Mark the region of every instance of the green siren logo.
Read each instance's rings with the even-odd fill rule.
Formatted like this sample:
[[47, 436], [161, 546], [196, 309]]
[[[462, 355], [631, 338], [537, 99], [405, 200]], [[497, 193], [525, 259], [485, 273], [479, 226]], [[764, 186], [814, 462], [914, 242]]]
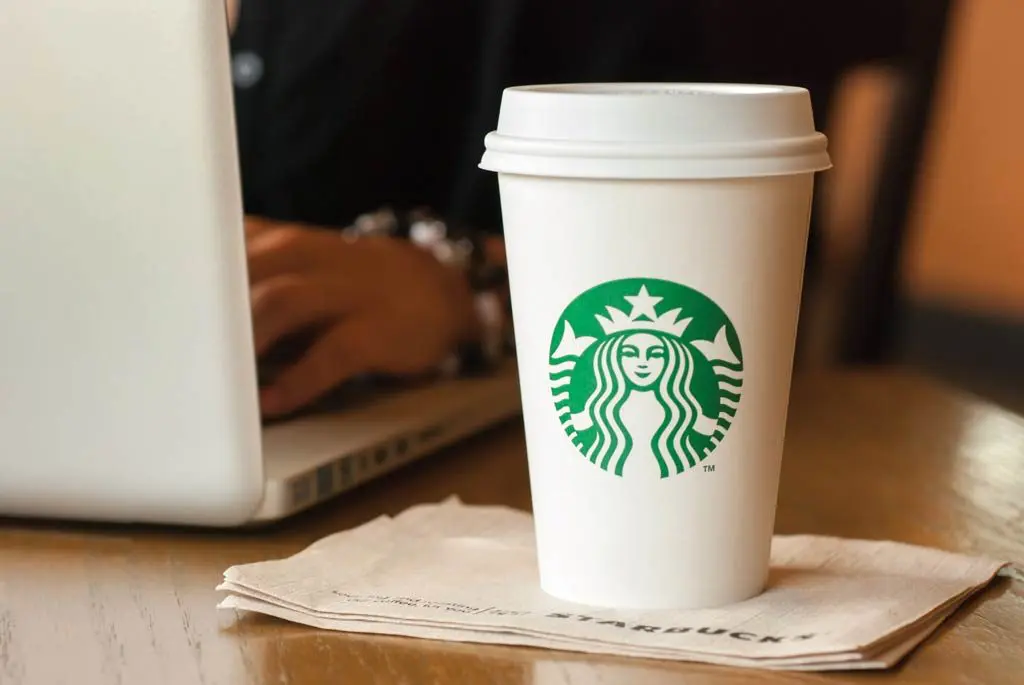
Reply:
[[569, 304], [558, 321], [550, 347], [549, 373], [556, 414], [569, 439], [583, 456], [598, 467], [618, 476], [666, 478], [696, 466], [711, 454], [727, 434], [739, 406], [743, 373], [742, 353], [737, 333], [727, 315], [711, 300], [695, 290], [673, 282], [651, 279], [624, 279], [601, 284], [581, 294]]

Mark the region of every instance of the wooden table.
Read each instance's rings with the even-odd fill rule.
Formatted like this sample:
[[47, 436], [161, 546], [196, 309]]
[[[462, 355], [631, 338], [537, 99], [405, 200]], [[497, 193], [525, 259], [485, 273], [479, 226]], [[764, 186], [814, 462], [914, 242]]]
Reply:
[[[0, 683], [7, 685], [122, 683], [173, 684], [434, 683], [582, 684], [625, 685], [788, 682], [1024, 683], [1024, 587], [1004, 579], [962, 609], [900, 668], [890, 674], [796, 674], [743, 671], [697, 665], [592, 657], [528, 649], [483, 647], [330, 633], [261, 618], [236, 622], [214, 608], [219, 596], [213, 589], [228, 565], [292, 554], [323, 535], [456, 492], [468, 503], [503, 503], [527, 509], [530, 499], [519, 425], [509, 425], [270, 530], [228, 533], [61, 525], [0, 521]], [[887, 538], [1024, 562], [1024, 420], [917, 378], [882, 374], [799, 378], [794, 390], [777, 528], [780, 533], [808, 532], [841, 536]]]

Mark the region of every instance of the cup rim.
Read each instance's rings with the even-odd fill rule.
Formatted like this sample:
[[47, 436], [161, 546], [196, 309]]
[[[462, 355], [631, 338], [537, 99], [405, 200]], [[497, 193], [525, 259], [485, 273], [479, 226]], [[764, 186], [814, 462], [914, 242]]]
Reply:
[[625, 95], [654, 96], [670, 97], [712, 95], [760, 96], [804, 94], [808, 92], [806, 88], [796, 86], [775, 84], [709, 82], [595, 82], [593, 83], [554, 83], [514, 86], [504, 89], [513, 92], [576, 96]]
[[717, 178], [795, 174], [822, 171], [831, 166], [825, 135], [815, 130], [808, 89], [794, 85], [705, 82], [594, 82], [546, 83], [511, 86], [505, 89], [496, 129], [485, 136], [481, 168], [499, 173], [606, 178]]

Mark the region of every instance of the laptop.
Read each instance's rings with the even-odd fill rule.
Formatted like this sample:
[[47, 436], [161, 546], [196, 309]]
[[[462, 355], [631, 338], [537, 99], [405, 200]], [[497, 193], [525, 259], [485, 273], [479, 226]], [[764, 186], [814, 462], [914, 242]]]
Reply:
[[227, 20], [222, 0], [134, 3], [121, 0], [35, 0], [11, 4], [0, 17], [0, 516], [226, 527], [251, 525], [284, 518], [519, 414], [517, 375], [511, 366], [489, 376], [375, 390], [340, 402], [333, 409], [266, 426], [261, 422], [249, 309], [241, 195], [234, 123]]

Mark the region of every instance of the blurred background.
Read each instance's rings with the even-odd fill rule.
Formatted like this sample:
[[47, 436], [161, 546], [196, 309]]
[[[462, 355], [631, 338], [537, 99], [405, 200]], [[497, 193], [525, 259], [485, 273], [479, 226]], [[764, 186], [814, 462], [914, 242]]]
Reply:
[[[488, 93], [465, 117], [468, 138], [478, 142], [497, 116], [498, 79], [557, 80], [652, 79], [796, 84], [810, 90], [817, 124], [830, 138], [835, 169], [818, 176], [797, 358], [798, 368], [903, 364], [918, 369], [1024, 413], [1024, 131], [1024, 94], [1018, 84], [1024, 68], [1024, 0], [591, 0], [448, 0], [434, 3], [394, 2], [395, 14], [434, 22], [409, 34], [430, 36], [419, 49], [441, 61], [418, 70], [380, 49], [373, 59], [388, 66], [392, 83], [413, 84], [426, 93], [432, 83], [456, 83], [494, 72], [481, 91]], [[317, 64], [348, 59], [343, 43], [307, 48], [301, 31], [282, 29], [282, 53]], [[481, 172], [455, 194], [461, 209], [497, 216], [497, 194]], [[387, 6], [365, 0], [353, 16], [378, 31], [388, 23]], [[336, 0], [306, 0], [310, 17], [345, 4]], [[296, 130], [305, 125], [301, 104], [281, 97], [284, 114], [300, 112]], [[474, 45], [488, 58], [466, 65], [457, 56]], [[383, 68], [362, 51], [358, 60], [371, 74]], [[363, 30], [349, 27], [349, 48], [362, 46]], [[364, 140], [364, 135], [347, 132], [346, 146]], [[462, 161], [475, 167], [478, 147]], [[309, 102], [333, 102], [321, 93]]]
[[[838, 363], [908, 365], [1024, 413], [1024, 126], [1024, 91], [1017, 85], [1024, 70], [1024, 3], [1017, 0], [896, 0], [856, 3], [853, 15], [830, 9], [815, 28], [831, 26], [851, 39], [838, 41], [824, 66], [793, 65], [795, 77], [821, 89], [815, 80], [835, 79], [835, 87], [826, 90], [827, 105], [815, 104], [830, 137], [835, 169], [823, 175], [797, 364], [806, 369]], [[770, 67], [785, 76], [786, 65]]]

